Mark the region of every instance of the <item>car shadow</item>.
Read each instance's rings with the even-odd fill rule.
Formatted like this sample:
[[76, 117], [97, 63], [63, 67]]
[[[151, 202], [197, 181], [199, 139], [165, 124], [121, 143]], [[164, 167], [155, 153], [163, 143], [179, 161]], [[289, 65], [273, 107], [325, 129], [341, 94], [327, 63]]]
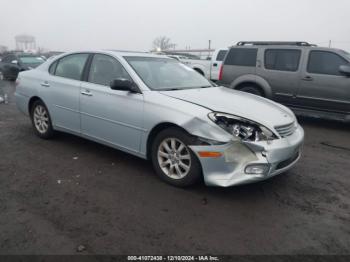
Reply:
[[[147, 174], [144, 179], [158, 180], [160, 186], [169, 187], [173, 186], [168, 185], [159, 179], [153, 169], [151, 161], [146, 160], [119, 150], [73, 135], [61, 132], [57, 132], [56, 138], [50, 142], [55, 143], [63, 143], [73, 150], [86, 153], [90, 155], [96, 155], [100, 158], [102, 158], [106, 161], [123, 163], [124, 166], [127, 166], [130, 171], [130, 175], [134, 175], [132, 171], [136, 168]], [[257, 197], [257, 195], [261, 195], [265, 190], [269, 190], [269, 186], [277, 187], [276, 184], [287, 184], [288, 178], [283, 178], [284, 175], [281, 175], [268, 180], [269, 181], [262, 181], [258, 183], [225, 188], [221, 187], [209, 187], [205, 185], [203, 180], [192, 186], [180, 190], [192, 192], [204, 196], [229, 197], [241, 197]]]

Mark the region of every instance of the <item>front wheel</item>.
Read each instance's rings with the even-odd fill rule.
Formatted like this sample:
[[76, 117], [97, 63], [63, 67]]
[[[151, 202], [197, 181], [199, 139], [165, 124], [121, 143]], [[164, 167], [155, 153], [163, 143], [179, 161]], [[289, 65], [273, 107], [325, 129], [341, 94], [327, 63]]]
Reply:
[[155, 139], [152, 146], [152, 162], [155, 170], [159, 177], [166, 182], [172, 185], [180, 187], [186, 187], [194, 184], [199, 181], [202, 175], [201, 165], [197, 157], [188, 146], [193, 142], [193, 139], [185, 132], [178, 128], [170, 128], [160, 132]]
[[43, 102], [39, 100], [38, 100], [36, 101], [35, 101], [31, 109], [31, 116], [32, 124], [34, 128], [36, 135], [37, 135], [41, 138], [46, 139], [53, 137], [54, 133], [54, 131], [52, 127], [51, 119], [48, 111], [47, 108]]

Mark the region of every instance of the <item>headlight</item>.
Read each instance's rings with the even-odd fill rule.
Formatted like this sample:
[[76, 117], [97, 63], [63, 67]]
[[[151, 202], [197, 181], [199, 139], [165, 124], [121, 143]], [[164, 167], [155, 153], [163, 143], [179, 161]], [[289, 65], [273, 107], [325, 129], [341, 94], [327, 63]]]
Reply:
[[271, 131], [267, 128], [253, 121], [232, 115], [223, 113], [215, 112], [211, 112], [208, 116], [212, 121], [229, 133], [238, 138], [244, 141], [265, 141], [270, 140], [277, 139], [277, 136]]

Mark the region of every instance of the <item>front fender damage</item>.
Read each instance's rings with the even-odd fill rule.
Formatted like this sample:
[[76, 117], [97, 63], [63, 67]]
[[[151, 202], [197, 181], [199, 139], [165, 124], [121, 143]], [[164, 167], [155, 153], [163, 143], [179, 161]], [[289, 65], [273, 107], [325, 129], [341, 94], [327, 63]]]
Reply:
[[195, 117], [182, 124], [181, 127], [185, 129], [190, 134], [199, 138], [202, 138], [207, 140], [216, 141], [220, 143], [229, 143], [232, 139], [232, 135], [229, 134], [221, 128], [215, 124], [208, 123], [208, 121], [205, 121], [199, 118]]

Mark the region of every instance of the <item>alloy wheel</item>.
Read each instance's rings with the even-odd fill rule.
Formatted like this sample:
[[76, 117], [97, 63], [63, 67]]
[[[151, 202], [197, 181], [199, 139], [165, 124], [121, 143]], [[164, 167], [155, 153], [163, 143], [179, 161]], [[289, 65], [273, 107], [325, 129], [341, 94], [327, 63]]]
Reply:
[[157, 155], [158, 157], [158, 162], [160, 167], [164, 173], [169, 177], [173, 179], [181, 179], [185, 177], [189, 172], [191, 168], [191, 157], [190, 152], [186, 145], [178, 139], [174, 138], [168, 138], [164, 140], [159, 146]]
[[48, 131], [49, 125], [49, 119], [47, 111], [44, 106], [41, 105], [37, 105], [34, 110], [33, 114], [33, 118], [35, 127], [39, 133], [44, 134]]

